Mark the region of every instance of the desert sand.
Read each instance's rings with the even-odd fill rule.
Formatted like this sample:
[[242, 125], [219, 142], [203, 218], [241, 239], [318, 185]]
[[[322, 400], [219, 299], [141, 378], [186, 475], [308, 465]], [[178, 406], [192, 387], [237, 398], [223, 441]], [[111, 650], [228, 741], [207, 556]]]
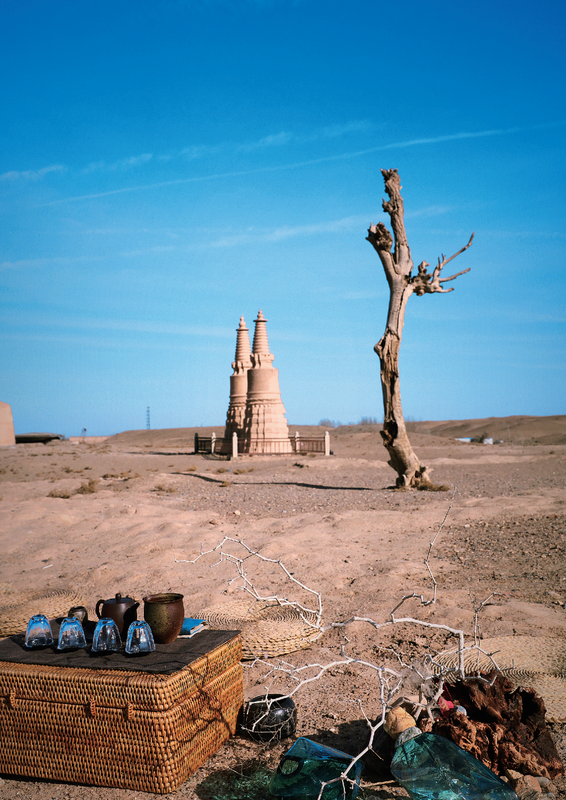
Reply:
[[[436, 602], [423, 607], [417, 597], [404, 603], [403, 614], [473, 633], [475, 608], [489, 598], [477, 617], [481, 636], [526, 635], [566, 639], [566, 416], [411, 423], [411, 441], [419, 457], [433, 469], [432, 480], [449, 488], [438, 492], [398, 491], [375, 425], [344, 426], [330, 431], [333, 455], [252, 457], [229, 461], [193, 455], [193, 432], [208, 433], [213, 428], [125, 432], [94, 445], [62, 441], [0, 448], [0, 605], [7, 606], [27, 594], [72, 588], [82, 592], [90, 606], [119, 592], [139, 600], [149, 592], [182, 591], [187, 615], [197, 616], [203, 609], [241, 596], [241, 583], [233, 564], [207, 555], [190, 564], [201, 551], [216, 547], [226, 537], [240, 540], [267, 559], [280, 560], [295, 579], [318, 594], [308, 594], [290, 581], [276, 564], [250, 558], [245, 568], [259, 591], [311, 604], [321, 594], [323, 623], [342, 622], [355, 615], [382, 623], [403, 596], [414, 593], [430, 600], [436, 581]], [[363, 718], [380, 714], [379, 685], [373, 670], [350, 664], [327, 671], [322, 679], [304, 686], [295, 695], [299, 720], [297, 733], [352, 752], [363, 747], [367, 728]], [[394, 646], [407, 664], [452, 644], [445, 631], [405, 624], [378, 632], [365, 622], [347, 626], [347, 652], [378, 665], [390, 658], [379, 646]], [[178, 798], [211, 798], [210, 776], [258, 758], [272, 767], [291, 743], [287, 741], [269, 748], [236, 736], [175, 793]], [[2, 776], [0, 797], [45, 800], [140, 800], [151, 797], [141, 792], [43, 782]], [[283, 657], [288, 664], [328, 663], [339, 660], [343, 629], [333, 629], [310, 648]], [[272, 685], [264, 663], [244, 667], [246, 698], [260, 694], [268, 684], [273, 691], [289, 688], [284, 678]], [[373, 787], [368, 783], [364, 796], [388, 798], [401, 791], [392, 786]], [[456, 441], [484, 433], [503, 442], [491, 445]], [[554, 724], [555, 738], [564, 758], [564, 725]], [[290, 426], [290, 432], [322, 435], [324, 428]], [[566, 796], [564, 778], [554, 781], [560, 796]]]

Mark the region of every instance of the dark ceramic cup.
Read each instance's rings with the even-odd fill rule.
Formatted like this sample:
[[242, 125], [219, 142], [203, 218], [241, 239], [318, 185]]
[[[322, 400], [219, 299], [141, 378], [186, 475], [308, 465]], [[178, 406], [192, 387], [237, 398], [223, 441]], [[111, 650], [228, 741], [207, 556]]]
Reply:
[[175, 641], [180, 632], [184, 619], [183, 595], [175, 593], [152, 594], [144, 598], [144, 619], [150, 626], [155, 642], [159, 644], [167, 644]]
[[297, 712], [295, 704], [292, 698], [278, 694], [269, 694], [253, 698], [247, 703], [244, 709], [242, 724], [242, 730], [253, 740], [260, 742], [283, 739], [293, 735], [296, 729], [297, 719]]

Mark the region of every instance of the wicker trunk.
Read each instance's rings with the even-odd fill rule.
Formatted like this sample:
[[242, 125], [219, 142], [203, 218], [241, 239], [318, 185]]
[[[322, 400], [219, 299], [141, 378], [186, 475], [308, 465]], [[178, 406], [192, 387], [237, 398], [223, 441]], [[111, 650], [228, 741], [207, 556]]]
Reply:
[[117, 670], [93, 669], [0, 662], [0, 694], [3, 698], [0, 709], [0, 772], [6, 774], [137, 790], [162, 794], [172, 792], [205, 762], [235, 730], [238, 713], [243, 703], [243, 691], [240, 636], [232, 634], [225, 643], [202, 655], [182, 669], [167, 675]]

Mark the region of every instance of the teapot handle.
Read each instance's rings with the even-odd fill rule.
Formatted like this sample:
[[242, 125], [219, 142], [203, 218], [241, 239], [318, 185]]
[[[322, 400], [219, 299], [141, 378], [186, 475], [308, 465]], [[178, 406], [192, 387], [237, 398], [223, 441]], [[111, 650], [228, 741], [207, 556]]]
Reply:
[[105, 602], [103, 599], [99, 599], [96, 605], [95, 609], [98, 619], [101, 619], [101, 614], [99, 610], [100, 606]]

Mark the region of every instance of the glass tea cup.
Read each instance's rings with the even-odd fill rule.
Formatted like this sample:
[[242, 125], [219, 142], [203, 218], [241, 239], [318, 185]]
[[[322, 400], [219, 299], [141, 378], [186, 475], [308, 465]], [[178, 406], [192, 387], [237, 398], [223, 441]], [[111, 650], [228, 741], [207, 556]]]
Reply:
[[151, 629], [147, 622], [139, 620], [131, 623], [128, 630], [126, 645], [125, 649], [127, 654], [142, 654], [155, 651], [156, 647]]
[[74, 617], [66, 617], [62, 622], [60, 626], [59, 633], [58, 650], [69, 649], [82, 648], [86, 647], [86, 638], [80, 621]]
[[31, 617], [28, 623], [25, 638], [25, 646], [29, 648], [51, 646], [54, 641], [51, 627], [49, 621], [46, 616], [42, 614], [38, 614]]
[[100, 618], [94, 631], [91, 651], [95, 653], [104, 653], [120, 651], [122, 643], [118, 627], [113, 619], [109, 618]]

